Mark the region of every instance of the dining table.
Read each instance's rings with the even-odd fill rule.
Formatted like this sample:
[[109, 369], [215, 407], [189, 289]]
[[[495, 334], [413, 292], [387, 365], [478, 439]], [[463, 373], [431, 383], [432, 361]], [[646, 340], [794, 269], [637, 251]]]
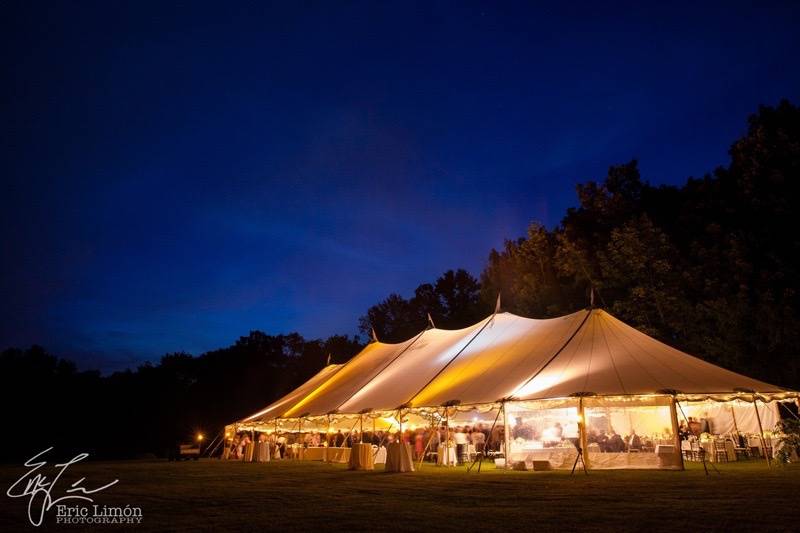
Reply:
[[411, 452], [410, 444], [401, 442], [388, 443], [385, 467], [385, 472], [414, 472], [414, 467]]
[[349, 461], [351, 450], [350, 448], [338, 447], [327, 447], [325, 454], [325, 461], [333, 463], [348, 463]]
[[374, 460], [372, 445], [368, 443], [355, 443], [352, 448], [349, 459], [348, 466], [348, 470], [374, 470]]
[[453, 445], [447, 447], [444, 443], [440, 443], [438, 447], [437, 460], [437, 465], [444, 466], [455, 466], [457, 463], [457, 458], [456, 447]]
[[372, 446], [374, 457], [374, 464], [386, 464], [387, 451], [385, 446], [380, 446], [374, 445]]

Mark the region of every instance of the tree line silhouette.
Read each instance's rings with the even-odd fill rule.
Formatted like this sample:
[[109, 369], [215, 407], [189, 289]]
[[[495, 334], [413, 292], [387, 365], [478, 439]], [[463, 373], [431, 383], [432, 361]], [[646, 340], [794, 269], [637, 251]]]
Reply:
[[800, 284], [797, 279], [800, 248], [796, 210], [800, 177], [800, 109], [785, 100], [775, 107], [762, 107], [749, 119], [748, 133], [731, 146], [729, 164], [681, 186], [652, 185], [642, 179], [636, 160], [610, 168], [605, 179], [577, 185], [578, 202], [554, 229], [533, 222], [524, 237], [506, 241], [502, 249], [490, 251], [487, 265], [477, 279], [462, 269], [447, 271], [433, 283], [422, 283], [408, 299], [395, 293], [368, 309], [357, 325], [363, 336], [336, 335], [324, 340], [309, 340], [296, 333], [275, 336], [254, 330], [230, 346], [195, 356], [183, 353], [166, 354], [159, 362], [105, 376], [96, 371], [78, 371], [73, 363], [47, 353], [43, 347], [11, 348], [0, 353], [0, 396], [9, 437], [1, 439], [4, 459], [15, 461], [50, 445], [62, 452], [85, 451], [96, 457], [129, 457], [166, 454], [170, 447], [200, 431], [210, 436], [231, 421], [255, 411], [299, 385], [328, 362], [343, 363], [360, 350], [373, 331], [384, 342], [405, 340], [427, 326], [429, 314], [439, 328], [461, 328], [492, 313], [497, 295], [501, 293], [503, 310], [534, 318], [555, 317], [587, 307], [590, 286], [596, 290], [598, 304], [635, 327], [671, 345], [724, 367], [791, 388], [800, 388]]

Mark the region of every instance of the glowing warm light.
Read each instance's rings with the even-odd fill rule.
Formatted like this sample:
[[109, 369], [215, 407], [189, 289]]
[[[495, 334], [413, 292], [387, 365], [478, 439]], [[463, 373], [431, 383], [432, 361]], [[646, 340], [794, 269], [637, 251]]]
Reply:
[[562, 381], [562, 376], [554, 374], [547, 376], [538, 376], [528, 383], [524, 385], [515, 392], [515, 396], [525, 397], [550, 388]]
[[204, 436], [200, 433], [198, 433], [197, 437], [197, 441], [200, 442], [204, 439]]

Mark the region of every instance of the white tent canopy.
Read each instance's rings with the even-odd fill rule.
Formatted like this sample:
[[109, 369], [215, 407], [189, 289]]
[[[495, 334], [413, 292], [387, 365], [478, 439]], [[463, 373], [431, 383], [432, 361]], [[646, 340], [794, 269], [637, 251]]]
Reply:
[[401, 419], [414, 424], [432, 424], [437, 417], [483, 419], [502, 408], [509, 457], [543, 457], [560, 466], [569, 465], [576, 453], [567, 440], [554, 444], [546, 439], [555, 431], [562, 436], [573, 432], [577, 421], [584, 420], [583, 443], [586, 460], [596, 468], [674, 468], [678, 463], [646, 453], [635, 457], [598, 451], [586, 437], [594, 432], [643, 431], [663, 452], [665, 443], [672, 443], [671, 454], [676, 454], [678, 419], [701, 418], [713, 425], [715, 434], [737, 431], [753, 433], [771, 429], [779, 418], [776, 401], [799, 398], [799, 393], [721, 368], [673, 348], [638, 331], [600, 309], [587, 309], [562, 317], [542, 320], [525, 318], [509, 313], [497, 313], [471, 326], [457, 330], [428, 329], [397, 345], [374, 341], [344, 365], [329, 365], [301, 386], [264, 409], [232, 425], [232, 430], [304, 429], [347, 428], [371, 418], [364, 427], [397, 428]]
[[330, 365], [294, 391], [243, 421], [321, 416], [333, 413], [354, 415], [367, 411], [393, 411], [401, 407], [416, 408], [437, 407], [447, 403], [465, 405], [493, 404], [502, 401], [566, 398], [578, 394], [589, 396], [624, 396], [674, 394], [679, 401], [708, 399], [723, 400], [741, 399], [751, 401], [754, 394], [762, 401], [797, 398], [796, 392], [744, 376], [701, 360], [662, 343], [625, 324], [602, 309], [580, 311], [563, 317], [542, 320], [525, 318], [509, 313], [499, 313], [469, 327], [458, 330], [428, 329], [403, 343], [391, 344], [374, 341], [344, 365]]

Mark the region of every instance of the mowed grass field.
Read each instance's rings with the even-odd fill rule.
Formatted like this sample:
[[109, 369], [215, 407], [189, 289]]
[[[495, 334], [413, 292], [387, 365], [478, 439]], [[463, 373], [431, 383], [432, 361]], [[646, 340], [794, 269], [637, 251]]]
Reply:
[[[800, 465], [767, 469], [765, 462], [719, 464], [719, 472], [706, 476], [699, 465], [690, 464], [687, 471], [593, 471], [570, 476], [568, 472], [510, 472], [497, 470], [487, 462], [480, 474], [426, 465], [418, 473], [348, 472], [344, 466], [312, 462], [274, 462], [263, 464], [206, 460], [177, 463], [159, 462], [87, 462], [70, 467], [68, 483], [84, 475], [89, 488], [119, 478], [119, 483], [96, 496], [96, 504], [142, 507], [142, 525], [82, 526], [56, 526], [54, 509], [39, 530], [54, 531], [190, 531], [307, 531], [311, 530], [468, 531], [800, 531]], [[3, 494], [0, 503], [0, 532], [35, 531], [26, 519], [27, 499], [10, 499], [4, 492], [25, 471], [22, 467], [0, 466]]]

